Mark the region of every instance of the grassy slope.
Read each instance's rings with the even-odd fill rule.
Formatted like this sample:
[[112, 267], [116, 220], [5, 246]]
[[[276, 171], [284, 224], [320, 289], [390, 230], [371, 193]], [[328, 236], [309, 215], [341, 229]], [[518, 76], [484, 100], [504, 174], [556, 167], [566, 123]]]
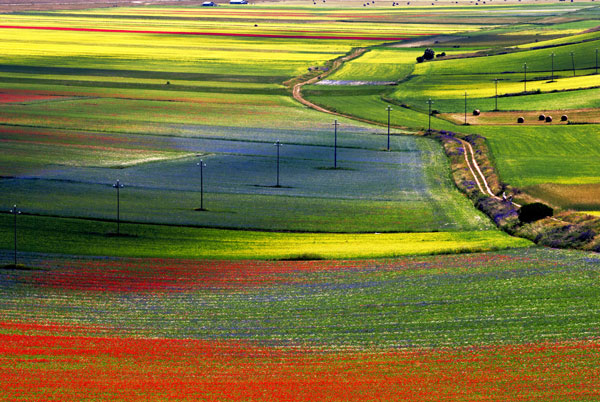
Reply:
[[[528, 62], [529, 80], [541, 80], [528, 83], [528, 90], [540, 88], [547, 90], [596, 86], [597, 76], [569, 77], [571, 64], [570, 52], [574, 52], [577, 74], [594, 73], [596, 41], [577, 43], [582, 40], [597, 39], [597, 32], [529, 45], [534, 46], [576, 43], [549, 49], [532, 50], [495, 56], [450, 60], [437, 59], [433, 63], [413, 64], [414, 69], [391, 95], [398, 104], [402, 102], [411, 106], [414, 110], [395, 107], [391, 117], [392, 124], [419, 129], [427, 128], [428, 124], [426, 99], [430, 97], [435, 101], [432, 108], [444, 112], [462, 113], [464, 109], [464, 91], [469, 92], [467, 109], [492, 110], [495, 106], [493, 78], [500, 78], [499, 94], [523, 91], [523, 74], [510, 71], [522, 71], [523, 62]], [[432, 128], [480, 134], [488, 138], [503, 181], [520, 186], [530, 186], [548, 182], [566, 184], [598, 183], [598, 159], [593, 144], [598, 141], [595, 126], [544, 127], [492, 126], [463, 127], [433, 117]], [[313, 86], [308, 88], [307, 95], [314, 101], [340, 111], [385, 123], [388, 119], [384, 108], [389, 104], [367, 89], [352, 88], [334, 89]], [[558, 114], [567, 104], [571, 108], [597, 107], [596, 95], [597, 89], [520, 96], [500, 97], [498, 103], [499, 110], [555, 110]], [[546, 82], [549, 78], [540, 79], [541, 75], [550, 77], [550, 55], [553, 51], [556, 55], [555, 62], [556, 75], [562, 77], [552, 84]], [[397, 57], [404, 51], [408, 57], [414, 50], [399, 50]], [[361, 63], [359, 59], [351, 63]]]
[[[267, 342], [277, 345], [312, 345], [329, 351], [344, 347], [360, 350], [387, 350], [399, 347], [446, 347], [536, 343], [551, 341], [590, 339], [596, 336], [600, 309], [599, 289], [596, 285], [600, 261], [591, 253], [532, 248], [507, 251], [453, 256], [431, 256], [372, 261], [292, 262], [246, 262], [225, 264], [213, 261], [72, 259], [68, 257], [32, 256], [46, 269], [38, 271], [0, 271], [11, 291], [0, 296], [0, 304], [6, 320], [90, 324], [148, 337], [216, 339], [238, 339]], [[185, 275], [185, 280], [176, 282], [177, 275]], [[162, 273], [164, 278], [155, 278], [154, 272]], [[71, 308], [77, 300], [79, 308]]]
[[[487, 231], [379, 234], [305, 234], [219, 230], [150, 225], [121, 224], [121, 232], [130, 236], [123, 237], [107, 236], [108, 233], [116, 231], [116, 223], [59, 218], [20, 216], [18, 222], [18, 236], [21, 251], [53, 252], [76, 255], [108, 255], [122, 257], [156, 257], [214, 259], [270, 259], [293, 258], [371, 258], [421, 254], [454, 253], [501, 249], [509, 247], [526, 247], [530, 245], [529, 241], [511, 237], [496, 230]], [[12, 216], [4, 214], [0, 216], [2, 230], [0, 234], [0, 250], [13, 247]], [[6, 264], [12, 256], [5, 254]]]
[[[281, 80], [298, 74], [308, 65], [317, 65], [365, 42], [356, 40], [334, 40], [311, 43], [297, 39], [239, 38], [215, 38], [208, 43], [204, 38], [163, 35], [52, 31], [40, 39], [36, 31], [1, 30], [6, 57], [0, 68], [3, 72], [0, 85], [8, 97], [38, 94], [61, 96], [47, 101], [23, 101], [1, 105], [5, 154], [0, 159], [4, 175], [20, 175], [42, 180], [4, 180], [1, 185], [10, 196], [7, 205], [17, 203], [32, 213], [112, 219], [114, 199], [104, 188], [118, 177], [129, 186], [123, 194], [123, 218], [133, 221], [236, 228], [340, 232], [469, 230], [490, 229], [489, 225], [453, 187], [448, 178], [447, 168], [439, 149], [423, 139], [392, 138], [394, 164], [376, 160], [386, 139], [366, 134], [372, 129], [341, 118], [339, 146], [372, 150], [365, 160], [352, 160], [340, 149], [340, 164], [350, 170], [335, 172], [319, 169], [330, 165], [330, 149], [320, 150], [316, 157], [312, 149], [283, 148], [282, 184], [293, 189], [272, 189], [274, 174], [272, 142], [331, 146], [331, 117], [300, 106], [282, 93]], [[130, 10], [103, 10], [79, 17], [69, 14], [12, 15], [6, 24], [76, 26], [103, 22], [107, 27], [133, 29], [147, 24], [149, 29], [220, 29], [223, 24], [202, 19], [204, 9], [186, 9], [186, 15], [199, 17], [195, 20], [173, 18], [168, 9], [148, 8], [132, 19]], [[197, 174], [178, 159], [197, 153], [209, 161], [206, 201], [210, 211], [202, 214], [192, 211], [198, 204]], [[337, 28], [354, 35], [377, 31], [369, 22], [350, 25], [327, 14]], [[404, 74], [410, 58], [392, 49], [373, 51], [372, 59], [389, 53], [390, 61], [382, 71], [401, 60], [404, 67], [392, 74]], [[174, 159], [184, 171], [165, 173], [162, 164], [142, 164], [159, 159]], [[234, 139], [216, 147], [192, 139]], [[269, 22], [256, 31], [287, 30], [286, 26]], [[414, 150], [414, 162], [405, 161], [405, 146]], [[465, 30], [466, 26], [442, 26], [440, 30]], [[318, 26], [303, 26], [305, 30], [319, 32]], [[23, 39], [32, 42], [25, 51], [22, 46]], [[288, 11], [292, 19], [294, 11], [280, 10], [282, 19]], [[387, 25], [381, 28], [382, 35], [389, 30]], [[193, 183], [182, 187], [181, 181]]]
[[[149, 164], [120, 169], [58, 167], [35, 175], [35, 179], [7, 179], [0, 181], [0, 188], [12, 195], [5, 208], [17, 203], [31, 213], [114, 219], [115, 195], [109, 186], [118, 178], [128, 187], [122, 191], [121, 216], [128, 221], [164, 223], [218, 227], [330, 232], [407, 231], [411, 232], [491, 229], [492, 225], [481, 214], [474, 211], [465, 197], [454, 188], [449, 178], [447, 162], [436, 144], [429, 140], [405, 136], [392, 138], [393, 153], [355, 149], [338, 149], [339, 170], [331, 170], [332, 149], [328, 147], [309, 147], [286, 144], [282, 151], [280, 181], [284, 188], [274, 188], [276, 162], [272, 143], [219, 142], [211, 146], [224, 152], [202, 156], [207, 165], [204, 172], [205, 207], [210, 211], [199, 213], [194, 210], [200, 203], [200, 181], [196, 158]], [[232, 176], [231, 170], [239, 172]]]

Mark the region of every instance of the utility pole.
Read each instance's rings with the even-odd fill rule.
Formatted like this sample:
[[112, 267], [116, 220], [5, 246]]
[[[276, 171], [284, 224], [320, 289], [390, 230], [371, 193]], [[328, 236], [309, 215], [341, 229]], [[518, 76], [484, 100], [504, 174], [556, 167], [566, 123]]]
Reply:
[[22, 214], [20, 213], [22, 212], [17, 209], [17, 205], [14, 205], [12, 209], [11, 207], [10, 213], [12, 213], [14, 217], [13, 223], [14, 222], [13, 228], [14, 226], [14, 265], [16, 269], [17, 263], [17, 215]]
[[555, 54], [554, 52], [549, 56], [551, 56], [552, 64], [551, 62], [552, 67], [551, 82], [554, 82], [554, 60]]
[[527, 65], [528, 64], [524, 63], [524, 92], [527, 92], [526, 88], [527, 78]]
[[575, 67], [574, 56], [574, 52], [570, 52], [570, 53], [572, 60], [572, 65], [573, 75], [575, 78], [576, 74]]
[[333, 124], [334, 128], [334, 169], [337, 169], [337, 128], [339, 125], [338, 121], [336, 120], [335, 119]]
[[121, 181], [117, 180], [115, 184], [113, 184], [113, 189], [114, 187], [117, 191], [117, 235], [121, 234], [120, 233], [120, 189], [124, 187], [125, 186], [119, 182]]
[[390, 114], [391, 110], [393, 110], [389, 104], [386, 109], [388, 113], [387, 128], [387, 151], [390, 151]]
[[276, 187], [280, 187], [280, 148], [282, 145], [278, 139], [274, 145], [277, 147], [277, 180], [275, 188]]
[[494, 79], [495, 85], [495, 111], [498, 111], [498, 83], [499, 79], [497, 78]]
[[203, 161], [202, 158], [198, 164], [196, 165], [200, 167], [200, 182], [201, 196], [201, 200], [200, 211], [204, 211], [205, 210], [203, 206], [203, 168], [207, 166], [206, 165]]
[[433, 102], [430, 97], [427, 102], [429, 106], [429, 110], [428, 114], [429, 116], [429, 120], [428, 133], [431, 132], [431, 105], [435, 102]]

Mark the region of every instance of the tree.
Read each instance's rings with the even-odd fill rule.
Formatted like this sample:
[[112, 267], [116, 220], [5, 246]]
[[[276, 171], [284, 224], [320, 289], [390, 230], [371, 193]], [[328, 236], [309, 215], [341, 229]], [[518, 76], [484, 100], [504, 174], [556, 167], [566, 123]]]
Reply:
[[423, 56], [425, 60], [430, 60], [434, 59], [435, 55], [435, 51], [433, 49], [429, 48], [427, 48], [424, 52]]
[[533, 203], [527, 204], [521, 207], [518, 212], [519, 220], [524, 223], [530, 223], [553, 215], [553, 209], [542, 203], [537, 202]]

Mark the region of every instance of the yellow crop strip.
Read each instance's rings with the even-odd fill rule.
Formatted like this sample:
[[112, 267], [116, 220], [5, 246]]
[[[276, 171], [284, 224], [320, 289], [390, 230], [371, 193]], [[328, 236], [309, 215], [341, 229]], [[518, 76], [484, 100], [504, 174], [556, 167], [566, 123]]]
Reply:
[[[495, 88], [491, 78], [489, 85], [483, 86], [481, 82], [477, 82], [470, 86], [461, 82], [454, 84], [450, 81], [442, 86], [434, 85], [424, 89], [422, 93], [424, 97], [430, 97], [459, 98], [464, 97], [465, 90], [468, 91], [469, 96], [479, 98], [495, 96]], [[600, 76], [594, 75], [581, 76], [562, 78], [556, 78], [554, 82], [549, 82], [549, 79], [531, 81], [527, 80], [527, 91], [537, 91], [538, 89], [543, 92], [581, 89], [600, 86]], [[499, 95], [520, 93], [524, 90], [524, 82], [501, 82], [498, 87], [498, 91]]]

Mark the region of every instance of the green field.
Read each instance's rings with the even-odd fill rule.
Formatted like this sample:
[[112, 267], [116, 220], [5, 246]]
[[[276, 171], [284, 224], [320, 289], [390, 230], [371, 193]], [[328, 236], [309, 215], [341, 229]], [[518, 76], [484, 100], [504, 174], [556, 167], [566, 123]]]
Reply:
[[[116, 199], [110, 185], [118, 179], [127, 186], [122, 192], [122, 219], [129, 222], [221, 228], [347, 233], [374, 232], [419, 232], [493, 230], [492, 224], [455, 189], [440, 146], [427, 139], [394, 135], [387, 153], [384, 129], [340, 118], [337, 155], [340, 169], [333, 169], [333, 117], [305, 108], [292, 99], [283, 83], [316, 66], [323, 69], [328, 61], [349, 52], [352, 48], [379, 45], [398, 30], [362, 21], [362, 11], [353, 10], [341, 21], [337, 12], [287, 8], [260, 8], [243, 17], [227, 6], [216, 10], [149, 7], [140, 9], [123, 8], [72, 12], [34, 12], [8, 15], [4, 25], [21, 27], [1, 29], [4, 58], [0, 68], [0, 120], [4, 151], [0, 157], [2, 192], [11, 195], [1, 202], [4, 210], [17, 203], [25, 212], [39, 215], [114, 220]], [[399, 62], [403, 67], [388, 72], [388, 77], [407, 74], [412, 56], [396, 50], [376, 49], [363, 57], [376, 68], [363, 75], [376, 75]], [[442, 34], [479, 30], [486, 27], [455, 22], [437, 26], [431, 31]], [[200, 185], [196, 164], [201, 157], [207, 164], [204, 197], [208, 211], [198, 212]], [[272, 143], [281, 140], [281, 187], [276, 187], [276, 150]], [[420, 25], [407, 25], [401, 37], [412, 38], [430, 32]], [[388, 14], [380, 11], [376, 18], [402, 19], [406, 15], [400, 10]], [[364, 66], [334, 73], [355, 79]], [[254, 15], [263, 20], [238, 30], [236, 24], [250, 22]], [[382, 57], [390, 59], [383, 68], [375, 62]], [[307, 38], [295, 37], [301, 24]], [[330, 29], [322, 30], [323, 20], [332, 21]], [[304, 24], [298, 14], [307, 15], [312, 22]], [[219, 18], [240, 19], [223, 25]], [[103, 31], [89, 31], [92, 26], [102, 26]], [[327, 37], [314, 42], [310, 36]]]
[[[399, 85], [386, 87], [364, 86], [360, 87], [312, 85], [305, 90], [306, 96], [314, 102], [342, 113], [356, 116], [385, 124], [387, 119], [386, 107], [392, 104], [391, 125], [422, 131], [429, 126], [427, 99], [433, 100], [431, 109], [442, 116], [431, 116], [431, 127], [440, 130], [480, 134], [487, 138], [501, 178], [504, 182], [526, 189], [532, 194], [562, 208], [597, 209], [597, 204], [578, 190], [570, 196], [567, 187], [557, 192], [549, 192], [535, 186], [562, 185], [586, 185], [587, 190], [600, 183], [598, 157], [593, 144], [597, 142], [597, 95], [600, 76], [596, 75], [596, 51], [599, 37], [596, 32], [580, 33], [598, 24], [594, 19], [535, 26], [517, 25], [497, 28], [472, 35], [463, 43], [456, 38], [433, 46], [437, 53], [444, 51], [449, 55], [428, 62], [416, 63], [413, 56], [422, 54], [423, 48], [378, 48], [343, 67], [348, 78], [354, 70], [357, 79], [366, 79], [355, 72], [374, 71], [372, 81], [377, 81], [377, 76], [388, 77], [378, 71], [385, 71], [388, 62], [395, 61], [403, 68], [394, 73]], [[491, 37], [522, 37], [530, 34], [530, 40], [512, 48], [499, 39], [489, 44]], [[554, 124], [537, 123], [537, 113], [554, 116]], [[542, 41], [538, 35], [562, 31], [565, 36]], [[568, 115], [569, 122], [579, 124], [558, 126], [562, 114]], [[463, 126], [465, 107], [465, 91], [467, 95], [466, 109], [470, 126]], [[520, 126], [516, 121], [520, 115], [526, 116], [526, 125]], [[476, 118], [470, 115], [474, 109], [482, 110], [482, 115]], [[593, 18], [596, 8], [591, 8], [586, 16]], [[523, 72], [527, 62], [527, 83]], [[497, 107], [503, 114], [491, 113]], [[495, 79], [498, 79], [498, 98], [496, 92]], [[380, 59], [372, 56], [378, 52], [382, 53]], [[553, 72], [551, 54], [555, 55]]]
[[[108, 255], [119, 257], [183, 258], [232, 260], [307, 259], [376, 258], [410, 255], [449, 254], [531, 246], [530, 241], [511, 237], [497, 230], [446, 232], [367, 234], [293, 233], [221, 230], [158, 225], [122, 224], [120, 232], [125, 236], [115, 236], [117, 223], [64, 218], [20, 216], [17, 223], [19, 251], [50, 252], [72, 255]], [[1, 228], [0, 249], [10, 249], [13, 245], [13, 217], [3, 213], [0, 217]], [[1, 262], [5, 264], [12, 262], [13, 253], [5, 253]]]
[[[77, 401], [164, 400], [209, 401], [600, 401], [599, 341], [600, 309], [598, 286], [600, 260], [594, 252], [544, 248], [501, 231], [493, 222], [542, 244], [598, 249], [597, 226], [579, 224], [590, 217], [570, 212], [524, 226], [515, 221], [513, 205], [468, 191], [476, 186], [456, 133], [485, 136], [490, 158], [480, 137], [466, 137], [497, 194], [506, 191], [520, 203], [537, 198], [559, 209], [600, 212], [600, 75], [596, 74], [596, 49], [600, 48], [600, 7], [591, 2], [468, 4], [442, 2], [403, 4], [325, 0], [302, 4], [282, 2], [200, 7], [185, 3], [54, 11], [29, 11], [1, 14], [0, 51], [0, 399]], [[301, 88], [304, 98], [337, 114], [320, 112], [294, 99], [293, 85], [312, 80]], [[428, 47], [446, 55], [421, 63], [415, 61]], [[554, 116], [552, 124], [535, 121], [542, 112]], [[466, 92], [469, 125], [463, 125]], [[421, 135], [430, 126], [442, 135]], [[335, 70], [337, 62], [361, 54]], [[15, 203], [21, 214], [9, 213]]]

